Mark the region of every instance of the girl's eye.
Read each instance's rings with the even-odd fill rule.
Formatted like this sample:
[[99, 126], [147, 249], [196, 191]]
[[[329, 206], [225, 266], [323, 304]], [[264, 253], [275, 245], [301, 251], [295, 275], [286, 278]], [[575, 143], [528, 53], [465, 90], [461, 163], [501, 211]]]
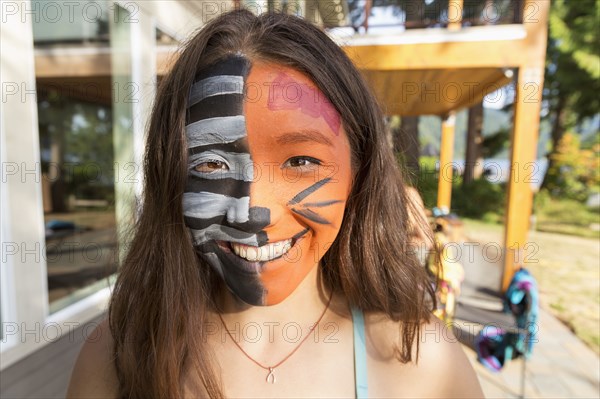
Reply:
[[317, 159], [311, 157], [305, 156], [299, 156], [297, 157], [293, 157], [288, 160], [284, 163], [284, 167], [301, 168], [312, 167], [310, 166], [317, 165], [315, 166], [321, 165], [321, 161]]
[[217, 160], [212, 160], [203, 162], [194, 167], [194, 170], [201, 173], [212, 173], [220, 171], [224, 171], [229, 170], [228, 165], [224, 162]]

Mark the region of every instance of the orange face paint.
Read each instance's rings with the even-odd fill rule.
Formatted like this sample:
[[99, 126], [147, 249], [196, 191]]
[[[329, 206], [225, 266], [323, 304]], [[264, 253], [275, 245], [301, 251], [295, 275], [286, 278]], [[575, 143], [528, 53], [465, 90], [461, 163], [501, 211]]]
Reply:
[[265, 89], [256, 101], [246, 101], [244, 108], [250, 153], [256, 168], [262, 171], [261, 176], [252, 182], [250, 193], [250, 206], [269, 208], [271, 217], [270, 224], [264, 228], [270, 243], [296, 236], [300, 232], [305, 232], [283, 257], [264, 264], [260, 274], [260, 279], [265, 289], [265, 305], [279, 303], [290, 295], [306, 276], [318, 263], [335, 239], [341, 226], [346, 200], [350, 190], [352, 177], [349, 142], [341, 127], [340, 118], [336, 110], [309, 78], [297, 71], [277, 65], [254, 63], [247, 81]]

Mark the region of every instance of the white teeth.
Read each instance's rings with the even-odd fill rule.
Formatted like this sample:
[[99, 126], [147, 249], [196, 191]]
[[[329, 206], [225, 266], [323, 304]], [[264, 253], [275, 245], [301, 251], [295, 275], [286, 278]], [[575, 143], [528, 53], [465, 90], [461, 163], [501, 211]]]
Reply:
[[260, 262], [268, 261], [281, 256], [288, 252], [292, 246], [292, 239], [268, 244], [260, 247], [255, 247], [231, 242], [231, 246], [235, 254], [249, 261], [253, 262], [262, 261]]

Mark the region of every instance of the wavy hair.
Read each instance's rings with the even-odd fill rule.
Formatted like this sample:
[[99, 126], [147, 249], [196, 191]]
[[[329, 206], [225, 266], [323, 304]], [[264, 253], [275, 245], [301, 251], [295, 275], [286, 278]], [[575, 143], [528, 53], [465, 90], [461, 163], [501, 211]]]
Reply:
[[350, 303], [366, 311], [382, 312], [395, 321], [401, 321], [401, 337], [395, 349], [396, 357], [403, 362], [411, 362], [413, 345], [418, 349], [419, 324], [430, 318], [433, 291], [426, 272], [409, 249], [409, 214], [411, 205], [404, 188], [404, 179], [386, 139], [386, 128], [382, 112], [368, 86], [347, 56], [323, 31], [303, 19], [278, 13], [268, 13], [256, 16], [244, 9], [224, 14], [211, 21], [187, 42], [172, 69], [159, 85], [148, 131], [144, 162], [145, 182], [142, 206], [128, 253], [121, 266], [109, 307], [109, 323], [114, 342], [114, 359], [122, 397], [135, 398], [182, 397], [187, 370], [191, 370], [210, 397], [222, 397], [222, 388], [215, 372], [211, 348], [207, 347], [205, 323], [208, 312], [214, 309], [215, 292], [220, 286], [219, 278], [195, 253], [190, 235], [183, 221], [182, 199], [187, 175], [187, 148], [184, 128], [188, 96], [196, 74], [204, 68], [234, 53], [241, 53], [250, 59], [272, 62], [296, 69], [311, 78], [340, 114], [351, 148], [355, 179], [347, 204], [340, 232], [329, 250], [322, 259], [321, 276], [330, 289], [341, 291]]

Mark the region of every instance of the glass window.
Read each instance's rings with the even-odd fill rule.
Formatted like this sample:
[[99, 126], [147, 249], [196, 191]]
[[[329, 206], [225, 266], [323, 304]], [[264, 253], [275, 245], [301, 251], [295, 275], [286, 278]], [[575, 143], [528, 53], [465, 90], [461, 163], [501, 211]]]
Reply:
[[45, 0], [32, 0], [30, 5], [33, 18], [33, 32], [35, 44], [48, 44], [55, 43], [59, 44], [89, 42], [109, 42], [109, 25], [110, 11], [108, 2], [101, 0], [91, 0], [64, 2], [52, 2]]
[[[60, 299], [75, 293], [79, 289], [106, 277], [114, 272], [116, 264], [115, 250], [116, 244], [114, 202], [114, 183], [112, 127], [112, 105], [92, 98], [77, 97], [53, 88], [46, 89], [43, 84], [38, 84], [38, 109], [43, 185], [46, 237], [46, 256], [48, 272], [48, 289], [51, 313], [67, 305], [71, 301], [55, 303]], [[57, 83], [63, 83], [57, 78]]]
[[[32, 7], [39, 7], [42, 18], [32, 20], [36, 53], [36, 76], [45, 232], [45, 249], [47, 266], [49, 310], [53, 313], [106, 286], [118, 265], [115, 202], [114, 106], [113, 101], [115, 87], [111, 75], [111, 52], [108, 27], [112, 13], [106, 1], [52, 3], [60, 8], [61, 18], [53, 21], [50, 9], [41, 12], [49, 3], [42, 1], [32, 1]], [[64, 68], [70, 63], [80, 63], [71, 68]]]

